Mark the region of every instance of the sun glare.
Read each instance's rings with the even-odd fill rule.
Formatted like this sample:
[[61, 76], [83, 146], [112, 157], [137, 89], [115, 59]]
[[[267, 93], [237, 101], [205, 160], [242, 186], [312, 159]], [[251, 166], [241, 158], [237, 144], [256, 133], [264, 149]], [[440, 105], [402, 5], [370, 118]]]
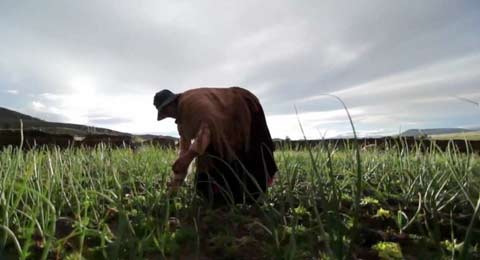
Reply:
[[95, 89], [96, 91], [95, 85], [95, 81], [92, 77], [84, 76], [79, 76], [81, 77], [76, 77], [71, 80], [70, 85], [73, 94], [77, 95], [88, 96], [95, 94]]

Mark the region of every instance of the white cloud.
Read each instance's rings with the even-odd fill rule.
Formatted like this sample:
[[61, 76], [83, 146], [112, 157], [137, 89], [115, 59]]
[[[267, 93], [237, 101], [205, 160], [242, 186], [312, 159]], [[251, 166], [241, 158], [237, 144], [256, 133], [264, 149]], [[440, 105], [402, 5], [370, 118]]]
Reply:
[[0, 49], [0, 88], [8, 90], [0, 92], [0, 104], [33, 112], [37, 116], [74, 123], [91, 124], [132, 132], [176, 132], [173, 122], [157, 123], [151, 100], [155, 92], [165, 88], [180, 92], [192, 87], [241, 85], [257, 94], [265, 108], [273, 137], [301, 137], [292, 105], [297, 104], [308, 137], [315, 138], [327, 130], [329, 136], [349, 132], [348, 122], [338, 103], [321, 98], [322, 93], [333, 93], [344, 99], [351, 111], [360, 131], [366, 133], [391, 132], [403, 126], [471, 125], [479, 119], [475, 109], [453, 97], [457, 96], [473, 98], [480, 97], [480, 36], [477, 32], [480, 16], [476, 4], [462, 1], [424, 1], [412, 3], [376, 1], [362, 2], [318, 1], [265, 1], [262, 8], [257, 1], [180, 1], [104, 2], [88, 3], [81, 1], [70, 3], [60, 1], [49, 4], [34, 2], [6, 1], [0, 2], [0, 33], [3, 37]]
[[43, 104], [37, 101], [33, 101], [32, 104], [34, 110], [40, 111], [46, 108], [47, 107]]
[[18, 95], [19, 93], [19, 91], [14, 89], [9, 89], [11, 90], [7, 90], [4, 92], [14, 95]]
[[156, 120], [156, 111], [153, 105], [153, 95], [149, 94], [113, 94], [95, 93], [94, 88], [89, 89], [84, 89], [68, 94], [59, 94], [43, 93], [37, 96], [41, 102], [34, 102], [36, 110], [42, 109], [46, 112], [57, 115], [58, 117], [63, 118], [65, 122], [91, 125], [94, 124], [97, 126], [111, 128], [115, 130], [136, 133], [159, 132], [171, 132], [176, 131], [176, 126], [169, 120], [158, 123]]
[[[424, 91], [430, 88], [435, 88], [440, 83], [446, 82], [451, 84], [449, 92], [458, 92], [463, 90], [454, 86], [455, 82], [462, 80], [479, 77], [480, 75], [480, 53], [431, 65], [406, 72], [385, 77], [357, 85], [331, 93], [345, 98], [362, 96], [363, 95], [371, 95], [392, 94], [400, 92], [406, 92], [415, 95], [416, 90]], [[429, 94], [438, 95], [435, 91], [429, 91]], [[465, 89], [470, 93], [472, 89], [469, 87]]]
[[[268, 116], [267, 121], [272, 136], [273, 136], [282, 138], [288, 136], [292, 139], [303, 139], [303, 135], [301, 131], [300, 124], [301, 124], [307, 138], [312, 139], [318, 139], [324, 137], [328, 138], [338, 136], [345, 129], [349, 129], [350, 127], [346, 112], [342, 109], [334, 110], [320, 112], [310, 112], [295, 114]], [[356, 108], [349, 111], [353, 117], [363, 114], [363, 110]]]

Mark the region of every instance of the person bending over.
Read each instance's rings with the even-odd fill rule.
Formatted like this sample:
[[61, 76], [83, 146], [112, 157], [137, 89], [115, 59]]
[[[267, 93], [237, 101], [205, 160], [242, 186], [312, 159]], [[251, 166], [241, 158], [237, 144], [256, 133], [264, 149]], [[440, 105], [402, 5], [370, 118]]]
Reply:
[[155, 94], [154, 105], [158, 111], [157, 121], [166, 118], [174, 118], [180, 136], [178, 157], [172, 167], [173, 175], [168, 187], [172, 190], [178, 190], [184, 181], [190, 163], [197, 157], [195, 183], [197, 193], [215, 204], [236, 203], [250, 203], [258, 199], [261, 194], [266, 192], [267, 186], [271, 184], [274, 176], [278, 170], [273, 156], [274, 146], [266, 121], [263, 109], [257, 97], [247, 90], [239, 87], [228, 88], [202, 88], [192, 89], [179, 94], [175, 94], [166, 89]]

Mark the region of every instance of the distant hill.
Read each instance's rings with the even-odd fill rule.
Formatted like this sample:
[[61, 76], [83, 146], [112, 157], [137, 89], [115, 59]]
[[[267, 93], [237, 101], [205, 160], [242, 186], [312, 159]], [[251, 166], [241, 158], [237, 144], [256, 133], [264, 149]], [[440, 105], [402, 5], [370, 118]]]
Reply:
[[44, 121], [37, 118], [32, 117], [18, 112], [1, 107], [0, 108], [0, 121], [1, 123], [13, 121], [19, 121], [20, 119], [24, 121], [31, 121], [44, 122]]
[[157, 138], [161, 138], [173, 140], [178, 140], [178, 138], [169, 136], [158, 135], [148, 134], [145, 134], [141, 135], [136, 135], [136, 136], [141, 138], [145, 140], [149, 140]]
[[405, 137], [416, 137], [425, 136], [438, 135], [453, 134], [466, 133], [476, 131], [474, 130], [459, 128], [433, 128], [431, 129], [411, 129], [404, 132], [400, 134], [400, 136]]
[[447, 134], [431, 135], [430, 138], [436, 140], [463, 140], [476, 141], [480, 141], [480, 131], [476, 130], [476, 131], [465, 132], [459, 133]]
[[0, 107], [0, 130], [18, 130], [21, 128], [20, 119], [22, 122], [24, 130], [39, 130], [46, 133], [53, 134], [65, 134], [79, 136], [83, 136], [95, 134], [112, 135], [129, 135], [131, 134], [111, 130], [109, 129], [75, 124], [52, 122], [45, 121], [37, 118], [4, 108]]

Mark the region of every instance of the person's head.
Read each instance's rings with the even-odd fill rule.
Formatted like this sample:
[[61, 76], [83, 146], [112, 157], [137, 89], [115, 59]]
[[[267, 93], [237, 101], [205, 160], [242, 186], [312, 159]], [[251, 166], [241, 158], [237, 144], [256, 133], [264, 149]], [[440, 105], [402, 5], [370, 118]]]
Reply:
[[174, 94], [169, 90], [165, 89], [161, 91], [156, 93], [153, 104], [157, 108], [158, 112], [157, 119], [159, 121], [167, 117], [176, 118], [177, 114], [177, 99], [178, 95]]

